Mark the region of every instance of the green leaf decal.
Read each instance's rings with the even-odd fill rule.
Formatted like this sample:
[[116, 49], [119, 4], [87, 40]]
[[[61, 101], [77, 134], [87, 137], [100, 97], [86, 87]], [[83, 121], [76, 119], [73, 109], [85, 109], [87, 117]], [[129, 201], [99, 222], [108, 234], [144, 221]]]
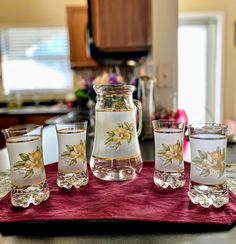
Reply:
[[14, 165], [13, 167], [21, 167], [25, 165], [25, 161], [17, 161]]
[[193, 162], [199, 164], [197, 163], [202, 163], [202, 159], [200, 157], [196, 157], [191, 161]]
[[207, 158], [207, 153], [203, 151], [199, 150], [198, 149], [199, 156], [200, 154], [201, 159], [203, 159]]
[[130, 144], [130, 143], [132, 139], [132, 137], [129, 137], [129, 139], [127, 139], [128, 144]]
[[70, 152], [66, 151], [67, 152], [63, 152], [61, 155], [62, 157], [66, 157], [70, 155]]
[[113, 141], [113, 139], [109, 137], [109, 139], [108, 137], [105, 143], [105, 145], [108, 144]]
[[116, 150], [117, 150], [121, 147], [121, 143], [119, 141], [117, 144], [116, 142], [115, 149]]
[[222, 177], [225, 171], [225, 164], [223, 164], [223, 167], [220, 167], [219, 172], [219, 178]]
[[25, 161], [29, 160], [29, 155], [25, 153], [20, 153], [19, 155], [22, 160]]
[[76, 159], [74, 159], [70, 161], [69, 165], [71, 166], [75, 166], [77, 163]]
[[106, 133], [111, 137], [115, 135], [116, 134], [112, 131], [107, 131]]
[[30, 170], [27, 170], [25, 174], [24, 178], [31, 178], [29, 177], [33, 176], [33, 172], [34, 174], [33, 169]]
[[170, 159], [166, 160], [165, 159], [164, 165], [167, 165], [172, 163], [172, 160]]
[[66, 145], [67, 150], [70, 152], [74, 151], [73, 150], [73, 146], [69, 145]]
[[200, 176], [204, 176], [205, 177], [209, 175], [210, 174], [210, 170], [208, 169], [203, 169], [200, 174]]

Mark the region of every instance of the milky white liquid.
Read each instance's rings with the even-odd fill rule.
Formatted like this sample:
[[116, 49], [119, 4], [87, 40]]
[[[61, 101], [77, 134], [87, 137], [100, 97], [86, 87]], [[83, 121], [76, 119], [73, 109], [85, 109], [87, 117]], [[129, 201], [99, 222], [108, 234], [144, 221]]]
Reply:
[[[134, 157], [140, 155], [140, 151], [137, 134], [136, 129], [136, 122], [135, 111], [117, 112], [98, 112], [97, 110], [95, 119], [96, 123], [95, 130], [95, 135], [93, 153], [93, 157], [104, 158], [114, 158], [114, 159]], [[106, 140], [108, 136], [107, 132], [113, 130], [118, 127], [118, 123], [123, 124], [124, 122], [133, 123], [134, 127], [134, 135], [129, 144], [127, 141], [122, 141], [122, 144], [118, 150], [116, 150], [108, 145], [105, 144]]]
[[[86, 143], [86, 130], [82, 130], [78, 129], [79, 130], [71, 129], [61, 129], [63, 130], [59, 130], [57, 134], [58, 136], [59, 151], [59, 155], [68, 150], [66, 146], [67, 145], [73, 146], [74, 145], [80, 144], [81, 141]], [[70, 165], [70, 159], [68, 158], [62, 158], [60, 155], [59, 158], [58, 170], [65, 173], [82, 171], [87, 169], [87, 164], [86, 160], [82, 161], [78, 159], [77, 158], [77, 163], [74, 165]]]
[[37, 148], [41, 149], [42, 141], [40, 136], [36, 136], [32, 135], [33, 136], [20, 136], [9, 138], [7, 139], [6, 144], [8, 152], [10, 162], [11, 170], [11, 180], [13, 185], [21, 187], [24, 186], [28, 185], [37, 184], [45, 180], [46, 178], [44, 168], [43, 170], [39, 169], [34, 169], [34, 173], [33, 176], [24, 178], [25, 174], [25, 170], [14, 170], [13, 165], [18, 161], [22, 161], [21, 156], [20, 158], [19, 154], [23, 153], [27, 154], [35, 152]]
[[159, 151], [163, 150], [163, 145], [161, 144], [168, 144], [172, 145], [177, 143], [179, 141], [181, 144], [183, 149], [183, 131], [179, 129], [165, 128], [161, 129], [159, 129], [154, 131], [155, 145], [155, 169], [160, 171], [171, 172], [182, 172], [184, 169], [184, 164], [182, 159], [181, 163], [175, 160], [172, 160], [172, 163], [168, 164], [165, 164], [165, 160], [159, 155], [158, 154]]
[[[136, 126], [136, 121], [135, 110], [133, 111], [123, 111], [119, 112], [103, 111], [102, 112], [96, 111], [95, 121], [96, 119], [95, 134], [94, 145], [92, 155], [90, 161], [90, 166], [92, 171], [94, 175], [100, 179], [111, 181], [116, 181], [131, 180], [135, 178], [141, 171], [143, 163], [140, 150], [137, 133]], [[109, 136], [108, 132], [114, 131], [119, 125], [126, 123], [134, 125], [132, 138], [129, 142], [126, 140], [120, 140], [121, 145], [118, 149], [114, 148], [115, 143], [106, 144], [107, 139]]]
[[[226, 147], [227, 141], [226, 136], [222, 135], [212, 134], [201, 134], [197, 135], [191, 135], [190, 138], [191, 155], [191, 159], [194, 159], [195, 157], [199, 157], [199, 155], [198, 151], [200, 150], [206, 152], [212, 152], [216, 151], [218, 147], [222, 149], [224, 148], [224, 149], [226, 153]], [[197, 183], [209, 185], [222, 184], [226, 181], [226, 176], [225, 171], [221, 177], [219, 177], [219, 172], [212, 170], [210, 170], [210, 174], [207, 176], [201, 176], [201, 170], [196, 164], [192, 163], [191, 166], [191, 170], [190, 177], [191, 181], [193, 181]]]

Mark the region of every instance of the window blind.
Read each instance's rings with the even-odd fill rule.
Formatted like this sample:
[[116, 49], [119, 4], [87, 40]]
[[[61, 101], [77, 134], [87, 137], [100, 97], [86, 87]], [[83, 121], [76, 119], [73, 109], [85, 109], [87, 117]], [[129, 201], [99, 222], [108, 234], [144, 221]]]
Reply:
[[5, 93], [10, 93], [14, 91], [44, 91], [59, 90], [63, 91], [72, 89], [72, 76], [69, 63], [69, 53], [67, 33], [66, 28], [60, 27], [44, 27], [34, 28], [30, 27], [28, 28], [12, 28], [2, 29], [0, 32], [1, 37], [0, 38], [2, 61], [3, 88]]

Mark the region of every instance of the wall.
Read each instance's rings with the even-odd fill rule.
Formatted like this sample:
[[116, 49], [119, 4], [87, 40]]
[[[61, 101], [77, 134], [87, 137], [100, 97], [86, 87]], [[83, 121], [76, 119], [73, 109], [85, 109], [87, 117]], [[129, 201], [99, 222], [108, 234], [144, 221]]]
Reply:
[[170, 107], [174, 107], [174, 100], [177, 89], [177, 41], [178, 19], [178, 0], [152, 0], [152, 46], [153, 68], [153, 73], [157, 78], [158, 85], [156, 94], [158, 98], [158, 103]]
[[234, 28], [234, 24], [236, 20], [236, 1], [234, 0], [179, 0], [179, 9], [180, 13], [187, 12], [216, 12], [222, 11], [225, 15], [225, 25], [224, 48], [224, 68], [223, 66], [224, 74], [223, 85], [224, 89], [223, 94], [223, 119], [230, 118], [236, 118], [236, 45], [234, 45], [234, 34], [235, 36]]
[[55, 25], [57, 26], [66, 25], [66, 18], [65, 7], [68, 5], [83, 5], [88, 2], [85, 0], [19, 0], [0, 0], [0, 26], [3, 25], [39, 25], [46, 26]]

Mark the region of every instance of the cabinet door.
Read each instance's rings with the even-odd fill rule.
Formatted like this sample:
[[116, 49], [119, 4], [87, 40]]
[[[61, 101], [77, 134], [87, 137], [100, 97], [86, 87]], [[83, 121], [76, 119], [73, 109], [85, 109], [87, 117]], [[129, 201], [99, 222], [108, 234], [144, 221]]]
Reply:
[[88, 14], [87, 7], [79, 6], [68, 6], [67, 9], [67, 21], [69, 37], [70, 51], [70, 56], [71, 68], [82, 67], [95, 67], [99, 65], [93, 60], [93, 59], [89, 57], [87, 50], [86, 34], [87, 28], [88, 18]]
[[141, 50], [145, 49], [151, 45], [151, 38], [150, 34], [151, 30], [151, 4], [150, 0], [90, 0], [91, 10], [92, 32], [95, 43], [97, 47], [102, 49], [105, 51], [120, 51], [118, 50], [126, 51]]

